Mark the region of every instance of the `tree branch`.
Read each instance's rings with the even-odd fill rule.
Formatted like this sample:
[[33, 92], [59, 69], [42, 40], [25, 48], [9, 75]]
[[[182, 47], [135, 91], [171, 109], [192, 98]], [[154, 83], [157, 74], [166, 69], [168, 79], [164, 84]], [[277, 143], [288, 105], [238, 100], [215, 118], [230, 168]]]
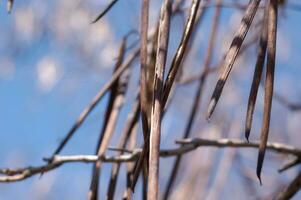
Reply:
[[[35, 175], [45, 173], [55, 169], [66, 163], [73, 163], [77, 162], [86, 163], [93, 163], [99, 161], [113, 163], [132, 162], [137, 160], [141, 152], [141, 149], [135, 149], [129, 154], [125, 154], [114, 156], [105, 156], [99, 157], [95, 155], [79, 155], [63, 156], [57, 155], [52, 158], [44, 159], [46, 161], [51, 160], [52, 162], [47, 164], [35, 167], [30, 166], [25, 168], [15, 169], [0, 169], [0, 173], [6, 176], [0, 176], [0, 182], [14, 182], [23, 180]], [[212, 139], [193, 138], [189, 139], [185, 139], [179, 140], [176, 143], [184, 145], [177, 148], [172, 149], [160, 150], [160, 156], [161, 158], [176, 156], [188, 153], [200, 147], [235, 148], [258, 148], [259, 144], [258, 142], [249, 143], [243, 140], [237, 139]], [[267, 149], [276, 153], [287, 154], [293, 155], [297, 157], [301, 157], [301, 149], [296, 147], [279, 143], [267, 142]]]

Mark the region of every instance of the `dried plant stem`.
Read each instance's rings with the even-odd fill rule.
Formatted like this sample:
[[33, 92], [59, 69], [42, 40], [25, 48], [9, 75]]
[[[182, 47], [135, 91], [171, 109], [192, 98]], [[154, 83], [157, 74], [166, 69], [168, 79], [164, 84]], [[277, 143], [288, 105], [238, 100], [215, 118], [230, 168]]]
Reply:
[[[96, 150], [96, 154], [100, 157], [104, 154], [108, 146], [110, 139], [112, 136], [116, 125], [120, 110], [122, 106], [124, 101], [124, 97], [126, 90], [128, 82], [129, 76], [129, 72], [125, 71], [123, 75], [117, 81], [112, 87], [105, 116], [105, 118], [98, 142]], [[94, 164], [93, 169], [91, 182], [90, 186], [90, 190], [88, 195], [88, 199], [93, 200], [98, 199], [98, 188], [100, 175], [100, 171], [102, 163], [103, 162], [99, 161]], [[124, 39], [121, 46], [117, 62], [115, 68], [115, 72], [121, 66], [124, 57], [126, 45], [125, 39]]]
[[[139, 116], [140, 110], [140, 104], [138, 99], [133, 106], [132, 111], [128, 114], [128, 118], [118, 146], [119, 149], [125, 149], [129, 139], [131, 138], [131, 133], [135, 132], [133, 130], [137, 124]], [[121, 165], [120, 163], [114, 163], [112, 166], [111, 175], [107, 195], [107, 199], [109, 200], [113, 200], [118, 176]], [[120, 150], [119, 155], [120, 155], [124, 152]]]
[[275, 64], [276, 48], [277, 25], [278, 0], [270, 0], [268, 11], [268, 32], [267, 55], [266, 75], [265, 86], [264, 109], [262, 126], [259, 150], [258, 155], [257, 168], [256, 172], [258, 177], [261, 183], [261, 172], [265, 154], [266, 147], [268, 139], [271, 112], [272, 104], [273, 93], [274, 79]]
[[141, 116], [143, 129], [144, 139], [149, 133], [147, 110], [148, 105], [147, 104], [147, 58], [148, 32], [149, 4], [149, 0], [143, 0], [142, 2], [141, 17], [141, 32], [140, 61], [141, 65], [140, 72], [140, 92], [141, 112]]
[[239, 28], [233, 40], [224, 60], [224, 61], [221, 74], [219, 75], [218, 80], [211, 98], [208, 108], [207, 115], [207, 119], [209, 120], [216, 106], [221, 94], [226, 81], [232, 69], [234, 63], [238, 55], [240, 49], [247, 33], [252, 23], [253, 19], [255, 15], [260, 2], [260, 0], [251, 0], [246, 10], [244, 17], [243, 17]]
[[[202, 71], [200, 74], [196, 75], [191, 75], [190, 77], [184, 78], [180, 81], [180, 84], [183, 85], [189, 84], [195, 81], [197, 81], [202, 77], [204, 72]], [[241, 55], [253, 45], [258, 39], [257, 37], [253, 37], [249, 42], [247, 42], [243, 45], [242, 46], [238, 54], [238, 58]], [[214, 66], [212, 66], [207, 70], [207, 74], [213, 73], [220, 69], [222, 65], [223, 61], [225, 57], [224, 55], [222, 59]]]
[[[207, 52], [205, 56], [204, 64], [204, 68], [202, 70], [202, 76], [199, 78], [199, 82], [198, 86], [192, 107], [190, 113], [187, 125], [185, 129], [183, 137], [186, 138], [190, 136], [192, 127], [193, 124], [196, 116], [196, 114], [199, 109], [200, 105], [200, 101], [208, 73], [211, 60], [213, 52], [213, 48], [216, 40], [217, 31], [221, 8], [218, 6], [216, 10], [215, 15], [213, 21]], [[174, 183], [177, 176], [179, 167], [182, 159], [181, 155], [176, 158], [176, 160], [171, 170], [171, 174], [168, 180], [166, 189], [164, 193], [163, 199], [166, 200], [168, 199], [171, 189]], [[219, 4], [223, 1], [221, 0], [217, 0], [217, 3]]]
[[179, 68], [183, 58], [190, 38], [193, 31], [194, 26], [196, 17], [200, 2], [200, 0], [192, 0], [189, 16], [189, 17], [185, 26], [181, 41], [174, 57], [173, 58], [171, 66], [164, 84], [163, 95], [163, 99], [162, 99], [164, 106], [162, 107], [164, 107], [167, 101], [170, 91], [175, 79]]
[[249, 96], [247, 112], [246, 116], [245, 131], [245, 136], [247, 140], [249, 140], [249, 136], [250, 134], [255, 106], [257, 97], [258, 89], [260, 84], [263, 68], [266, 55], [267, 44], [268, 34], [267, 25], [268, 27], [268, 11], [266, 8], [264, 14], [264, 19], [262, 25], [262, 32], [260, 38], [258, 52], [257, 59], [254, 72], [252, 84]]
[[[126, 189], [124, 193], [124, 199], [131, 200], [132, 198], [132, 192], [133, 192], [131, 187], [132, 181], [132, 173], [134, 169], [134, 163], [129, 163], [131, 162], [127, 163], [127, 168]], [[129, 149], [133, 151], [135, 151], [136, 140], [137, 136], [137, 123], [136, 123], [132, 130], [131, 137], [130, 135], [130, 140], [128, 146]], [[139, 107], [140, 109], [140, 104]]]
[[[141, 170], [142, 168], [142, 166], [146, 159], [149, 154], [149, 134], [147, 134], [145, 138], [143, 149], [143, 150], [140, 157], [135, 165], [132, 181], [132, 190], [134, 190], [136, 184]], [[182, 4], [183, 0], [180, 0], [175, 3], [173, 8], [172, 9], [171, 15], [176, 13], [180, 8], [180, 7]], [[149, 79], [150, 77], [152, 72], [153, 74], [151, 67], [149, 70]], [[163, 106], [165, 109], [167, 101], [166, 103], [163, 101], [164, 106]], [[142, 123], [146, 123], [147, 121], [142, 119]], [[156, 60], [151, 59], [150, 61], [152, 62], [156, 62]], [[152, 95], [153, 95], [153, 91], [151, 92], [148, 93]], [[159, 36], [155, 35], [154, 37], [154, 39]], [[156, 44], [152, 46], [154, 47], [158, 46]], [[150, 132], [148, 130], [148, 129], [144, 131]], [[158, 34], [158, 31], [155, 32]], [[149, 106], [147, 107], [151, 107], [153, 106]], [[156, 52], [155, 50], [154, 54]], [[154, 81], [155, 80], [151, 81], [154, 82]], [[149, 83], [150, 84], [151, 80]], [[156, 40], [155, 42], [157, 42]], [[154, 77], [153, 78], [154, 80]], [[145, 137], [145, 134], [144, 135]]]
[[152, 105], [151, 121], [150, 132], [150, 136], [149, 173], [147, 199], [150, 200], [158, 200], [159, 174], [159, 161], [160, 143], [161, 125], [161, 121], [162, 111], [164, 107], [162, 100], [164, 74], [166, 62], [167, 53], [168, 49], [169, 33], [170, 24], [171, 8], [171, 0], [164, 0], [161, 9], [159, 27], [157, 48], [156, 59], [155, 71], [154, 84], [154, 93]]

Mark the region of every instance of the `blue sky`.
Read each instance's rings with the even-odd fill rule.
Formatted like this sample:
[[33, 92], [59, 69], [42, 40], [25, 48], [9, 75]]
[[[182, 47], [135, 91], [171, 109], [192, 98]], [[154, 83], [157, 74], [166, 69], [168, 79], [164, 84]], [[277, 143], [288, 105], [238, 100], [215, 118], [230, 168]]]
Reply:
[[[121, 37], [131, 29], [139, 27], [139, 5], [133, 0], [127, 1], [120, 1], [114, 8], [101, 22], [91, 25], [90, 21], [96, 16], [104, 4], [93, 1], [87, 3], [77, 0], [74, 6], [71, 0], [67, 0], [63, 3], [59, 1], [42, 1], [24, 0], [15, 2], [13, 14], [6, 14], [5, 9], [5, 1], [0, 1], [0, 134], [0, 168], [17, 167], [42, 164], [42, 158], [50, 155], [62, 137], [69, 129], [79, 114], [109, 77], [117, 52]], [[85, 199], [89, 185], [91, 170], [91, 165], [85, 164], [68, 164], [57, 170], [46, 174], [41, 177], [37, 176], [19, 183], [5, 184], [0, 184], [0, 199]], [[275, 90], [287, 95], [293, 101], [300, 101], [301, 94], [300, 73], [301, 29], [300, 24], [301, 12], [293, 11], [287, 11], [285, 18], [279, 20], [279, 33], [278, 41], [279, 49], [277, 53], [277, 65]], [[106, 102], [105, 97], [67, 146], [62, 154], [93, 154], [101, 124]], [[201, 45], [195, 50], [202, 55], [206, 46], [207, 28], [210, 24], [211, 11], [209, 11], [205, 21], [199, 31], [204, 33], [200, 37]], [[249, 64], [254, 62], [255, 57], [246, 59], [248, 64], [245, 73], [240, 77], [232, 78], [247, 87], [240, 88], [247, 93], [251, 79], [247, 73], [253, 71]], [[227, 31], [234, 12], [231, 8], [223, 12], [221, 24], [221, 31]], [[102, 184], [106, 184], [110, 170], [110, 165], [104, 165]], [[170, 123], [179, 123], [179, 128], [184, 125], [181, 117], [170, 118], [165, 120]], [[179, 37], [181, 26], [175, 22], [176, 27], [174, 37]], [[279, 114], [284, 109], [276, 103], [275, 113]], [[300, 115], [294, 116], [286, 112], [285, 116], [300, 119]], [[163, 144], [170, 144], [170, 140], [163, 136]], [[202, 62], [202, 56], [196, 56], [192, 59]], [[122, 112], [121, 118], [125, 118], [128, 106]], [[300, 140], [291, 139], [293, 143], [300, 146]], [[300, 126], [293, 124], [292, 132], [296, 131]], [[176, 47], [177, 42], [175, 38], [171, 45]], [[220, 53], [216, 52], [214, 63]], [[223, 37], [219, 36], [219, 41], [224, 41]], [[168, 125], [163, 130], [171, 130]], [[138, 77], [133, 77], [134, 84]], [[100, 36], [91, 37], [93, 33]], [[236, 181], [235, 174], [231, 180]], [[24, 17], [23, 21], [16, 17]], [[158, 8], [154, 5], [153, 12]], [[117, 132], [123, 127], [117, 127]], [[116, 143], [115, 138], [112, 144]], [[24, 23], [29, 26], [24, 27]], [[297, 89], [292, 90], [292, 86]], [[68, 9], [65, 13], [64, 8]], [[134, 90], [135, 86], [130, 89]]]

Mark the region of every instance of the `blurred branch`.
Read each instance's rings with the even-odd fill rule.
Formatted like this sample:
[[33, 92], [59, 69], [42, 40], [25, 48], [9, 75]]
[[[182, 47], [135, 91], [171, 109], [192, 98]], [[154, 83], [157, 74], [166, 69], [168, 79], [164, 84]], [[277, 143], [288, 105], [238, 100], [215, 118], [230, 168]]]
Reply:
[[54, 151], [53, 155], [59, 154], [70, 139], [74, 134], [75, 132], [82, 124], [91, 112], [96, 106], [100, 101], [102, 98], [110, 89], [122, 74], [133, 62], [137, 57], [139, 55], [140, 49], [136, 49], [125, 61], [114, 73], [110, 79], [99, 91], [92, 101], [81, 113], [72, 127], [63, 139], [56, 150]]
[[[251, 142], [249, 143], [242, 140], [236, 139], [219, 139], [213, 140], [215, 139], [208, 139], [194, 138], [192, 139], [186, 139], [175, 141], [179, 144], [187, 144], [183, 147], [182, 151], [186, 151], [183, 149], [186, 149], [187, 151], [191, 151], [195, 149], [200, 146], [213, 146], [221, 148], [223, 147], [242, 148], [258, 148], [259, 143], [257, 142]], [[280, 143], [276, 143], [268, 142], [267, 145], [267, 149], [278, 153], [289, 154], [297, 156], [301, 156], [301, 149], [291, 146]]]
[[286, 107], [291, 111], [300, 111], [301, 109], [301, 103], [297, 104], [299, 103], [294, 103], [289, 100], [284, 96], [281, 95], [277, 93], [274, 93], [274, 96], [275, 100], [276, 100], [281, 104]]
[[298, 174], [295, 178], [284, 190], [279, 193], [275, 199], [278, 200], [284, 200], [292, 198], [300, 189], [301, 187], [301, 172], [300, 170]]
[[10, 13], [12, 9], [13, 5], [14, 0], [13, 2], [13, 0], [8, 0], [7, 3], [7, 12]]
[[298, 157], [293, 160], [285, 164], [283, 167], [278, 170], [278, 172], [282, 173], [283, 172], [299, 164], [301, 164], [301, 157]]
[[[100, 157], [95, 155], [79, 155], [63, 156], [57, 155], [52, 158], [48, 159], [43, 159], [47, 161], [51, 160], [52, 162], [47, 164], [36, 167], [29, 166], [29, 167], [17, 169], [0, 169], [0, 174], [3, 174], [7, 176], [0, 176], [0, 182], [14, 182], [23, 180], [28, 178], [37, 174], [42, 174], [55, 169], [66, 163], [82, 162], [83, 163], [93, 163], [99, 161], [112, 163], [131, 162], [136, 161], [141, 152], [141, 149], [135, 149], [129, 154], [125, 154], [114, 156], [104, 156], [106, 155]], [[200, 147], [211, 147], [224, 148], [228, 147], [235, 148], [258, 148], [259, 144], [258, 142], [249, 143], [243, 140], [235, 139], [210, 139], [193, 138], [189, 139], [185, 139], [179, 140], [176, 143], [184, 145], [178, 148], [163, 150], [160, 151], [160, 157], [169, 157], [181, 155], [192, 151]], [[301, 156], [301, 149], [293, 146], [287, 145], [281, 143], [277, 143], [267, 142], [267, 149], [276, 153], [287, 154], [293, 155], [299, 157]]]
[[116, 4], [118, 0], [112, 0], [109, 4], [104, 10], [104, 11], [101, 12], [96, 19], [91, 22], [94, 23], [95, 23], [103, 17], [115, 4], [115, 2]]

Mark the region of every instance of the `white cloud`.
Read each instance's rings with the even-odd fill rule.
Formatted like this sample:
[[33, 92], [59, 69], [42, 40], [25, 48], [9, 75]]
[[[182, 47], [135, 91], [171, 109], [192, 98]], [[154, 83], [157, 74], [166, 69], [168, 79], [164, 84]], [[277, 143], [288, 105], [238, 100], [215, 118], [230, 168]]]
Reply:
[[41, 59], [38, 64], [37, 67], [37, 75], [38, 87], [44, 92], [49, 92], [57, 83], [61, 77], [63, 73], [62, 69], [60, 68], [59, 67], [57, 63], [54, 59], [48, 57], [44, 57], [46, 58]]

